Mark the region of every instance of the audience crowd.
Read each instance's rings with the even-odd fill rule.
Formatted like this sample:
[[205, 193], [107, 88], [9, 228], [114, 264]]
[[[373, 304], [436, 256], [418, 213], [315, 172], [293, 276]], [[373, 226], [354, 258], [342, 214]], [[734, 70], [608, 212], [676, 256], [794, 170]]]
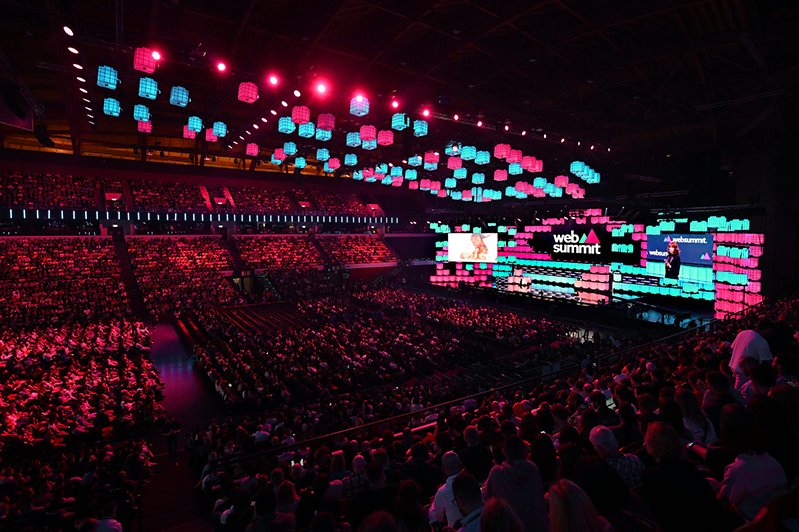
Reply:
[[237, 211], [245, 213], [259, 214], [288, 213], [293, 213], [299, 211], [298, 207], [292, 200], [288, 193], [283, 190], [244, 186], [230, 186], [229, 189], [234, 199]]
[[82, 237], [74, 238], [13, 238], [0, 238], [0, 315], [4, 324], [35, 325], [60, 323], [72, 319], [91, 322], [122, 317], [129, 315], [127, 294], [121, 279], [121, 270], [111, 239]]
[[318, 250], [307, 236], [286, 235], [271, 237], [256, 237], [236, 238], [236, 244], [242, 258], [247, 264], [256, 269], [305, 269], [321, 265], [323, 261]]
[[361, 200], [359, 200], [356, 194], [345, 194], [339, 193], [335, 194], [328, 192], [309, 190], [308, 195], [309, 199], [315, 207], [315, 212], [330, 214], [339, 214], [355, 216], [372, 216], [373, 214]]
[[80, 176], [7, 171], [0, 171], [0, 206], [4, 207], [33, 209], [40, 208], [63, 208], [92, 209], [96, 208], [96, 192], [97, 184], [94, 179]]
[[384, 241], [375, 236], [361, 235], [344, 235], [340, 236], [318, 235], [317, 240], [323, 249], [334, 262], [345, 264], [372, 263], [396, 261], [397, 257], [385, 243]]
[[[193, 431], [188, 449], [202, 467], [201, 486], [213, 502], [217, 525], [224, 530], [258, 530], [279, 522], [282, 530], [340, 530], [343, 522], [367, 530], [430, 530], [432, 525], [460, 530], [729, 530], [751, 521], [779, 523], [796, 517], [796, 479], [799, 472], [799, 393], [797, 389], [799, 301], [790, 300], [762, 306], [739, 320], [730, 320], [676, 342], [650, 344], [611, 361], [585, 364], [577, 374], [491, 393], [420, 414], [432, 424], [390, 431], [388, 423], [369, 426], [308, 445], [294, 445], [311, 436], [310, 425], [317, 421], [327, 430], [330, 416], [349, 416], [352, 426], [388, 415], [374, 406], [396, 399], [379, 392], [363, 403], [333, 399], [326, 409], [317, 407], [326, 401], [306, 402], [307, 407], [223, 420]], [[327, 315], [334, 323], [350, 311], [328, 301], [308, 312]], [[307, 380], [311, 375], [294, 366], [290, 371]], [[279, 401], [308, 400], [287, 394]], [[273, 451], [251, 455], [256, 449]]]
[[233, 270], [233, 263], [229, 252], [221, 243], [219, 238], [209, 237], [183, 238], [157, 238], [143, 237], [127, 239], [131, 263], [138, 283], [143, 293], [146, 305], [155, 317], [178, 315], [189, 309], [213, 308], [222, 305], [241, 304], [245, 302], [229, 280], [222, 277], [221, 272]]
[[196, 183], [180, 182], [170, 182], [142, 179], [130, 180], [130, 186], [136, 208], [141, 211], [164, 212], [183, 212], [206, 213], [210, 212], [208, 207], [202, 195], [199, 187]]

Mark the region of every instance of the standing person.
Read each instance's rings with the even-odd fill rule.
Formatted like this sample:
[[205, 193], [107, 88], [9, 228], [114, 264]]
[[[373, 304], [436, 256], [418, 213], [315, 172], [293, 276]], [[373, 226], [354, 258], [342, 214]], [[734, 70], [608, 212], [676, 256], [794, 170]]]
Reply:
[[176, 466], [178, 465], [178, 445], [179, 435], [181, 432], [181, 426], [174, 417], [170, 416], [163, 427], [162, 434], [166, 439], [168, 451], [168, 461]]
[[680, 252], [679, 245], [673, 241], [668, 244], [668, 255], [664, 262], [666, 267], [665, 276], [667, 278], [674, 279], [678, 279], [681, 265]]
[[739, 332], [731, 345], [732, 353], [729, 366], [732, 371], [735, 378], [735, 382], [734, 386], [736, 390], [740, 391], [749, 379], [745, 373], [743, 361], [749, 357], [760, 363], [765, 362], [770, 362], [773, 358], [772, 352], [768, 343], [765, 339], [762, 334], [768, 332], [773, 326], [773, 321], [766, 319], [762, 319], [758, 324], [755, 330], [749, 329]]

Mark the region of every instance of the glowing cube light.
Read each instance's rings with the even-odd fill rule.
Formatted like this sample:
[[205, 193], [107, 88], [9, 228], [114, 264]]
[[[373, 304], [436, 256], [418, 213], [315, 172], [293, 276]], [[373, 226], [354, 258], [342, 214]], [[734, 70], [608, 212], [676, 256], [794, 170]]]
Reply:
[[134, 57], [134, 69], [146, 73], [152, 73], [156, 70], [157, 62], [153, 57], [153, 50], [145, 47], [135, 48]]
[[377, 145], [377, 141], [375, 140], [372, 140], [368, 141], [363, 141], [362, 144], [362, 148], [366, 150], [372, 150], [376, 149]]
[[362, 180], [364, 179], [363, 172], [364, 171], [358, 170], [354, 170], [352, 174], [352, 179], [357, 180]]
[[296, 157], [294, 163], [295, 168], [300, 169], [302, 169], [306, 167], [306, 159], [303, 157]]
[[428, 123], [424, 120], [414, 120], [413, 124], [414, 136], [419, 137], [426, 136], [428, 133]]
[[317, 126], [316, 132], [315, 134], [315, 138], [320, 141], [327, 141], [331, 139], [332, 137], [332, 131], [321, 129]]
[[474, 163], [480, 165], [484, 165], [489, 164], [490, 160], [490, 153], [487, 151], [477, 151], [475, 155]]
[[426, 151], [424, 155], [424, 162], [429, 164], [430, 163], [438, 163], [439, 161], [439, 154], [433, 151]]
[[498, 159], [505, 159], [510, 153], [512, 147], [508, 144], [501, 143], [494, 146], [494, 157]]
[[319, 115], [317, 123], [317, 129], [327, 131], [332, 131], [335, 127], [335, 116], [332, 114], [324, 113]]
[[206, 129], [206, 133], [205, 137], [207, 142], [217, 142], [218, 138], [214, 133], [212, 129]]
[[522, 151], [520, 150], [511, 149], [505, 161], [510, 164], [515, 163], [521, 163], [522, 159]]
[[394, 133], [389, 130], [382, 130], [377, 133], [377, 141], [379, 145], [383, 146], [387, 146], [393, 144], [394, 140]]
[[546, 186], [547, 182], [545, 178], [541, 177], [535, 177], [533, 181], [533, 187], [542, 189]]
[[286, 153], [285, 153], [283, 148], [276, 148], [273, 152], [272, 156], [274, 160], [280, 161], [282, 163], [286, 158]]
[[295, 155], [297, 152], [297, 145], [293, 142], [284, 142], [283, 150], [286, 155], [291, 156]]
[[447, 164], [447, 168], [453, 170], [458, 169], [462, 167], [462, 159], [456, 156], [452, 156], [448, 158]]
[[146, 98], [146, 99], [155, 100], [159, 92], [157, 83], [153, 78], [142, 77], [140, 79], [138, 93], [139, 97]]
[[292, 118], [287, 116], [278, 118], [278, 130], [280, 133], [289, 134], [293, 133], [296, 129], [296, 126], [292, 120]]
[[380, 174], [384, 174], [384, 175], [388, 173], [388, 167], [387, 163], [380, 163], [375, 166], [375, 172]]
[[246, 146], [246, 154], [250, 156], [257, 156], [259, 152], [259, 146], [255, 143], [248, 143]]
[[461, 147], [460, 143], [454, 142], [449, 142], [445, 149], [445, 154], [449, 156], [460, 156]]
[[411, 190], [418, 190], [419, 188], [419, 182], [417, 181], [410, 181], [408, 184], [408, 188]]
[[221, 138], [226, 136], [228, 131], [227, 126], [224, 122], [218, 121], [214, 122], [212, 127], [214, 135]]
[[413, 169], [406, 169], [405, 172], [405, 179], [410, 181], [415, 180], [417, 179], [418, 175], [417, 170]]
[[369, 100], [364, 96], [359, 94], [353, 97], [350, 102], [350, 113], [355, 116], [362, 117], [369, 113]]
[[408, 158], [408, 165], [417, 167], [422, 165], [423, 163], [422, 157], [418, 155], [414, 155], [414, 156]]
[[454, 188], [457, 186], [457, 182], [455, 178], [446, 178], [444, 182], [444, 187], [447, 188]]
[[523, 156], [521, 162], [522, 168], [529, 172], [535, 172], [534, 168], [536, 167], [536, 158], [532, 156]]
[[348, 132], [346, 136], [346, 145], [350, 147], [359, 147], [361, 144], [361, 140], [358, 132]]
[[363, 125], [360, 129], [359, 137], [361, 141], [371, 141], [376, 140], [377, 131], [375, 126], [369, 125]]
[[459, 168], [454, 170], [453, 174], [456, 179], [464, 179], [467, 177], [468, 173], [466, 168]]
[[296, 124], [303, 124], [310, 121], [310, 111], [308, 107], [304, 106], [294, 106], [291, 113], [292, 121]]
[[183, 128], [183, 138], [188, 139], [195, 139], [196, 137], [196, 132], [190, 129], [189, 129], [188, 125], [184, 125]]
[[567, 176], [563, 175], [559, 175], [555, 177], [554, 182], [555, 186], [560, 187], [565, 187], [569, 184], [569, 180]]
[[462, 146], [460, 155], [462, 159], [467, 161], [474, 160], [477, 151], [475, 146], [465, 145], [467, 146]]
[[277, 159], [275, 158], [274, 153], [271, 157], [270, 162], [272, 164], [278, 166], [282, 165], [283, 160]]
[[182, 107], [186, 107], [190, 100], [189, 97], [189, 91], [185, 88], [181, 86], [173, 86], [170, 93], [170, 104], [175, 106]]
[[144, 105], [140, 104], [136, 104], [134, 107], [134, 111], [133, 115], [135, 120], [140, 121], [148, 122], [150, 119], [150, 115], [148, 107]]
[[259, 93], [257, 85], [251, 82], [243, 82], [239, 84], [238, 93], [238, 100], [247, 103], [251, 104], [255, 102], [259, 97]]
[[405, 129], [409, 126], [409, 119], [405, 113], [395, 113], [392, 117], [391, 124], [391, 128], [397, 131], [401, 131]]
[[152, 122], [137, 121], [137, 128], [139, 132], [146, 133], [151, 133], [152, 131]]
[[507, 181], [508, 177], [508, 171], [504, 169], [495, 169], [493, 177], [494, 177], [494, 181], [500, 182], [505, 181]]
[[403, 175], [403, 171], [402, 167], [398, 166], [393, 166], [390, 171], [390, 175], [393, 177], [400, 177]]
[[522, 174], [523, 170], [520, 164], [521, 163], [510, 163], [508, 169], [508, 173], [511, 175], [518, 175]]
[[201, 131], [203, 127], [202, 121], [199, 117], [195, 116], [190, 116], [188, 120], [188, 124], [187, 125], [188, 129], [196, 133]]
[[472, 183], [475, 184], [484, 184], [485, 182], [485, 174], [481, 173], [474, 173], [472, 176]]
[[310, 138], [314, 137], [315, 131], [315, 126], [313, 122], [308, 121], [308, 122], [303, 123], [298, 126], [298, 135], [303, 138]]
[[432, 162], [434, 163], [424, 163], [423, 168], [427, 171], [433, 171], [437, 170], [438, 167], [438, 163]]
[[341, 164], [339, 159], [337, 158], [330, 158], [327, 162], [327, 164], [331, 169], [335, 170], [339, 168]]
[[356, 154], [351, 153], [347, 153], [344, 157], [344, 164], [348, 166], [354, 166], [358, 164], [358, 159]]
[[109, 66], [100, 66], [98, 69], [97, 85], [104, 88], [115, 90], [119, 82], [117, 70]]
[[119, 117], [121, 110], [120, 102], [113, 98], [104, 98], [103, 109], [104, 114], [111, 116]]
[[316, 154], [316, 159], [323, 162], [328, 160], [330, 156], [329, 154], [329, 150], [325, 148], [318, 148]]

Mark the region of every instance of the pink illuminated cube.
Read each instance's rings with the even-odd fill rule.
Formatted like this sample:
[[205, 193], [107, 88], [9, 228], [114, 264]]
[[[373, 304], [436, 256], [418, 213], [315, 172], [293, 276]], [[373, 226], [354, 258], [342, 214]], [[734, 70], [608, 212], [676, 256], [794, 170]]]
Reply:
[[419, 188], [419, 182], [417, 181], [409, 181], [408, 188], [411, 190], [418, 190]]
[[562, 188], [566, 187], [569, 183], [568, 177], [564, 175], [559, 175], [555, 177], [554, 182], [555, 186]]
[[359, 138], [363, 141], [372, 141], [376, 140], [377, 131], [375, 126], [365, 125], [360, 127]]
[[331, 131], [335, 128], [335, 117], [333, 114], [323, 113], [318, 116], [318, 120], [317, 127], [318, 130]]
[[286, 159], [286, 155], [284, 149], [282, 148], [276, 148], [273, 153], [272, 157], [276, 160], [283, 161]]
[[292, 121], [296, 124], [302, 124], [306, 123], [310, 121], [310, 111], [308, 107], [304, 106], [295, 106], [292, 110]]
[[508, 173], [507, 170], [503, 169], [496, 169], [494, 172], [494, 180], [497, 181], [507, 181], [508, 177]]
[[183, 130], [183, 137], [187, 139], [195, 139], [196, 137], [196, 132], [188, 128], [188, 125], [184, 125]]
[[447, 165], [448, 169], [454, 170], [462, 167], [462, 159], [457, 156], [453, 156], [448, 158]]
[[207, 142], [217, 142], [218, 138], [216, 135], [214, 135], [213, 129], [209, 128], [207, 130], [206, 128], [206, 133], [205, 137]]
[[259, 97], [257, 85], [251, 82], [243, 82], [239, 84], [238, 93], [238, 100], [243, 102], [250, 103], [254, 103]]
[[136, 48], [134, 54], [134, 69], [137, 70], [148, 73], [152, 73], [156, 70], [157, 62], [153, 57], [153, 50], [148, 48], [140, 47], [142, 48]]
[[329, 168], [334, 170], [340, 168], [340, 160], [337, 158], [330, 158], [327, 163]]
[[432, 151], [427, 151], [424, 155], [424, 162], [430, 164], [435, 164], [439, 162], [439, 156], [436, 152]]
[[151, 133], [152, 131], [152, 122], [137, 121], [138, 127], [138, 131], [144, 133]]
[[504, 159], [510, 154], [511, 148], [509, 144], [496, 144], [494, 150], [494, 157], [500, 159]]
[[507, 155], [506, 162], [510, 164], [515, 163], [521, 163], [522, 159], [522, 151], [520, 150], [511, 149]]
[[377, 133], [377, 143], [382, 146], [387, 146], [393, 144], [394, 140], [394, 133], [389, 130], [382, 130]]
[[255, 143], [248, 143], [246, 146], [246, 154], [252, 156], [257, 156], [259, 152], [259, 146]]

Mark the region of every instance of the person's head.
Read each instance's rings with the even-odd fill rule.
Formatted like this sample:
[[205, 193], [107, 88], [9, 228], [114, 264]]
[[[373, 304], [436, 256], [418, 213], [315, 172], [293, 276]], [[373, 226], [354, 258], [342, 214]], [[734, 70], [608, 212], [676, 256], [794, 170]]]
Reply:
[[523, 532], [523, 527], [521, 522], [508, 504], [502, 498], [491, 497], [486, 502], [480, 516], [480, 522], [481, 532], [493, 532], [497, 531], [508, 532]]
[[644, 440], [645, 447], [647, 452], [655, 461], [660, 462], [664, 460], [677, 460], [683, 457], [683, 450], [679, 436], [675, 429], [670, 425], [664, 422], [656, 421], [648, 424]]
[[464, 429], [463, 436], [466, 444], [471, 447], [479, 444], [479, 432], [476, 426], [470, 425]]
[[674, 255], [679, 255], [680, 253], [680, 249], [678, 243], [674, 241], [673, 241], [669, 243], [668, 248], [668, 253]]
[[723, 406], [720, 417], [720, 438], [724, 446], [736, 454], [761, 454], [766, 451], [764, 439], [755, 417], [752, 413], [736, 403]]
[[353, 457], [352, 464], [352, 469], [354, 474], [361, 474], [365, 472], [367, 463], [363, 455], [359, 454]]
[[444, 472], [447, 477], [458, 474], [461, 469], [461, 462], [458, 455], [452, 451], [447, 451], [442, 457], [442, 467]]
[[591, 443], [599, 456], [604, 459], [610, 458], [616, 456], [619, 451], [619, 445], [617, 439], [612, 430], [607, 427], [602, 425], [598, 425], [591, 430], [589, 437]]
[[371, 514], [366, 518], [358, 528], [358, 532], [399, 532], [399, 530], [394, 519], [391, 514], [385, 511], [379, 511]]
[[675, 400], [682, 412], [684, 418], [695, 420], [699, 420], [704, 417], [699, 400], [690, 388], [682, 386], [675, 392]]
[[471, 242], [475, 247], [479, 247], [484, 245], [484, 239], [482, 235], [478, 233], [473, 233], [470, 237]]
[[578, 485], [568, 479], [560, 479], [551, 486], [548, 494], [550, 527], [553, 532], [585, 531], [589, 532], [605, 530], [601, 524], [596, 510], [590, 498]]
[[461, 472], [455, 478], [452, 483], [453, 500], [463, 516], [465, 516], [474, 511], [482, 506], [482, 495], [480, 485], [474, 477], [467, 472]]
[[522, 439], [517, 436], [509, 436], [506, 440], [503, 448], [505, 457], [507, 461], [523, 460], [527, 458], [528, 448], [527, 444]]

